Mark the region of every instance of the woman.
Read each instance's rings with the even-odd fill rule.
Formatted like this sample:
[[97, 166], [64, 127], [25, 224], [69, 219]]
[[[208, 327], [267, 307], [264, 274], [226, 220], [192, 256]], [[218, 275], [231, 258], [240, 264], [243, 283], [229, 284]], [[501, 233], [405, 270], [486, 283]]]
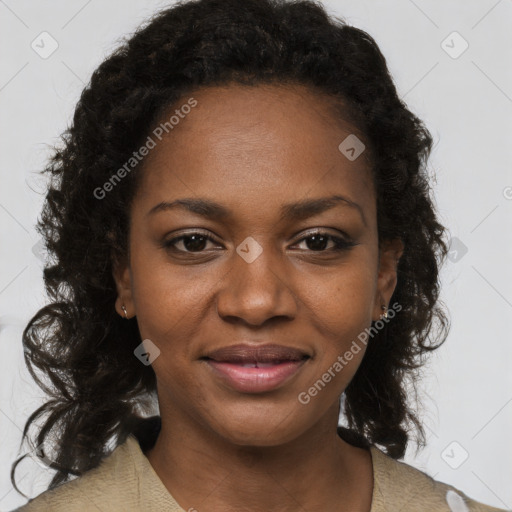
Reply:
[[[35, 439], [55, 475], [47, 491], [19, 510], [95, 510], [284, 511], [309, 510], [380, 512], [388, 510], [427, 511], [497, 511], [401, 462], [413, 427], [420, 446], [425, 438], [406, 391], [427, 354], [445, 341], [449, 323], [438, 302], [438, 271], [447, 251], [444, 227], [437, 221], [425, 168], [433, 140], [423, 124], [399, 99], [382, 55], [370, 35], [329, 16], [314, 2], [201, 0], [186, 2], [159, 13], [96, 69], [77, 106], [73, 122], [46, 170], [52, 178], [39, 227], [55, 260], [45, 270], [45, 280], [52, 302], [36, 314], [23, 333], [27, 364], [51, 399], [29, 417], [24, 434], [37, 419], [44, 422]], [[338, 427], [341, 399], [347, 427]], [[157, 399], [159, 415], [149, 415]], [[50, 377], [44, 383], [33, 368]]]

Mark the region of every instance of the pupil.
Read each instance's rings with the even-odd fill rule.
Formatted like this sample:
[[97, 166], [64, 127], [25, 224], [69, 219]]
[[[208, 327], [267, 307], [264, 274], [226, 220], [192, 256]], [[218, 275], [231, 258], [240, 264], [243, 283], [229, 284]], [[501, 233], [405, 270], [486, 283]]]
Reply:
[[[312, 235], [312, 236], [308, 238], [307, 243], [309, 249], [316, 250], [321, 250], [325, 249], [325, 242], [327, 241], [327, 237], [320, 235]], [[318, 245], [318, 243], [321, 239], [320, 245]], [[312, 240], [312, 244], [310, 243]]]
[[[205, 237], [201, 235], [191, 235], [184, 238], [183, 242], [186, 249], [191, 251], [204, 249], [205, 239]], [[192, 240], [192, 243], [189, 242]]]
[[[201, 235], [192, 235], [185, 237], [183, 242], [185, 247], [188, 251], [199, 251], [204, 249], [206, 238]], [[326, 244], [328, 237], [320, 235], [311, 235], [307, 240], [307, 245], [310, 250], [318, 251], [322, 251], [326, 248]]]

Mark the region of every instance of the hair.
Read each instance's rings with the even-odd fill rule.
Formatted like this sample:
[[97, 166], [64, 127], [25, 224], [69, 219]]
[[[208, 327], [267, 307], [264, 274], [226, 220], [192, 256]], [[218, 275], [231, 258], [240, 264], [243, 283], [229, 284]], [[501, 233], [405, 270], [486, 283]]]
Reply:
[[[109, 451], [139, 429], [144, 417], [143, 404], [156, 398], [156, 377], [151, 366], [142, 365], [132, 352], [141, 342], [136, 317], [126, 321], [115, 312], [116, 289], [112, 266], [127, 256], [130, 208], [141, 173], [139, 167], [118, 182], [103, 200], [93, 194], [128, 160], [171, 106], [195, 89], [217, 85], [302, 85], [339, 102], [349, 118], [354, 118], [368, 142], [372, 161], [372, 172], [377, 198], [378, 242], [400, 238], [406, 246], [397, 268], [397, 283], [392, 299], [403, 309], [370, 340], [360, 367], [345, 391], [344, 412], [347, 424], [340, 432], [358, 446], [377, 444], [392, 458], [403, 458], [412, 432], [422, 447], [426, 438], [411, 401], [411, 388], [416, 396], [419, 371], [429, 353], [446, 341], [449, 323], [439, 298], [439, 269], [447, 254], [446, 229], [437, 221], [426, 164], [432, 147], [432, 137], [421, 120], [416, 117], [398, 96], [384, 58], [372, 36], [327, 13], [320, 4], [312, 1], [260, 0], [190, 0], [159, 11], [118, 46], [93, 73], [78, 102], [72, 120], [53, 149], [43, 173], [49, 178], [44, 205], [37, 226], [49, 256], [44, 271], [45, 288], [50, 301], [31, 318], [23, 333], [25, 360], [32, 377], [48, 396], [48, 400], [30, 415], [24, 427], [22, 443], [38, 423], [32, 443], [42, 448], [54, 472], [50, 489], [99, 465]], [[11, 479], [16, 488], [15, 468], [25, 455], [12, 464]]]

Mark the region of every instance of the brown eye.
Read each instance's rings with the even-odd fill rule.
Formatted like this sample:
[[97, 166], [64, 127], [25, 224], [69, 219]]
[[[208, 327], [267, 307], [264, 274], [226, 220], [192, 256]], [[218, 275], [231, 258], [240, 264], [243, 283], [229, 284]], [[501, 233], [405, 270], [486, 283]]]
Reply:
[[197, 232], [191, 232], [193, 233], [188, 233], [164, 242], [163, 247], [180, 252], [189, 253], [202, 252], [206, 248], [208, 241], [215, 242], [213, 238], [203, 233]]
[[[315, 232], [301, 239], [298, 244], [306, 242], [306, 249], [315, 252], [326, 252], [347, 250], [356, 245], [358, 245], [352, 241], [343, 239], [343, 238], [335, 236], [325, 232]], [[334, 245], [330, 247], [327, 247], [330, 239]]]

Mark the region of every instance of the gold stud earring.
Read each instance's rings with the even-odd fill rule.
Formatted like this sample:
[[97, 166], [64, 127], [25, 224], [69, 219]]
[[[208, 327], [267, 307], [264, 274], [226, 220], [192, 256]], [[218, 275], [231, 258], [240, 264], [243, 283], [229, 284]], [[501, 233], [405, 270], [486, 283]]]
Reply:
[[381, 308], [384, 312], [382, 316], [381, 314], [381, 319], [383, 318], [387, 319], [388, 318], [387, 307], [384, 303], [382, 306], [381, 304]]
[[123, 311], [126, 318], [127, 320], [128, 318], [127, 311], [124, 305], [124, 303], [121, 307], [121, 308]]

